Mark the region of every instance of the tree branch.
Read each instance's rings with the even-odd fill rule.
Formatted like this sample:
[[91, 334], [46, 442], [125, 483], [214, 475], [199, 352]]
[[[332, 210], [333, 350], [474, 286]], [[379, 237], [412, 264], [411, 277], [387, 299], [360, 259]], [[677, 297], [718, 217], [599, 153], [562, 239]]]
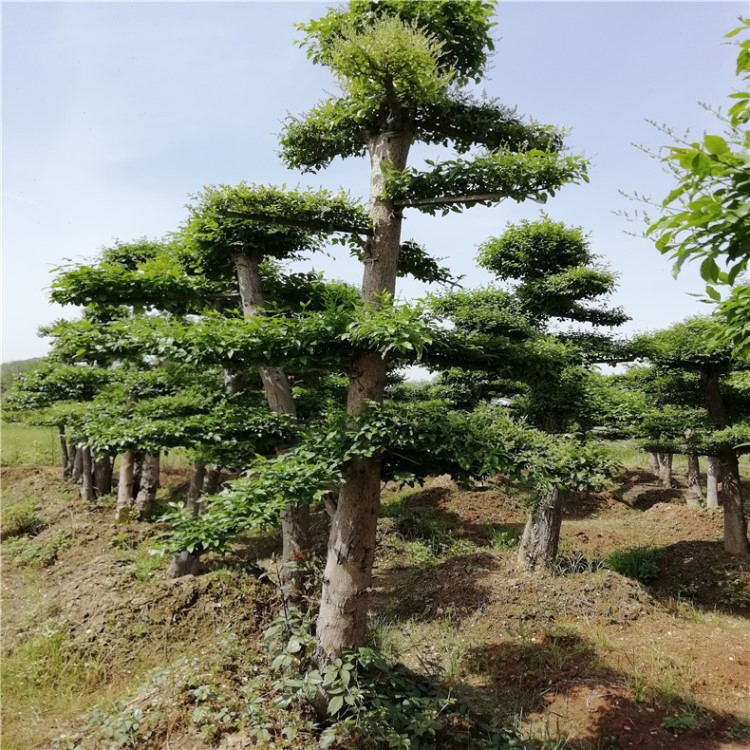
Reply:
[[362, 224], [355, 224], [339, 223], [315, 219], [273, 215], [255, 212], [224, 211], [223, 215], [228, 218], [235, 218], [288, 226], [305, 228], [331, 232], [343, 232], [361, 234], [369, 233], [369, 227]]

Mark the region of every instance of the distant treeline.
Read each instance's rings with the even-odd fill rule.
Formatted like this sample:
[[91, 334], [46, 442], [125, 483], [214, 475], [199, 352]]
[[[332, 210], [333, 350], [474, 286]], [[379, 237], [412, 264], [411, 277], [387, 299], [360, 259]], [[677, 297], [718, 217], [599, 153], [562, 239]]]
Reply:
[[18, 360], [0, 364], [0, 392], [5, 392], [11, 388], [19, 375], [27, 373], [37, 368], [45, 359], [41, 357], [37, 357], [23, 360]]

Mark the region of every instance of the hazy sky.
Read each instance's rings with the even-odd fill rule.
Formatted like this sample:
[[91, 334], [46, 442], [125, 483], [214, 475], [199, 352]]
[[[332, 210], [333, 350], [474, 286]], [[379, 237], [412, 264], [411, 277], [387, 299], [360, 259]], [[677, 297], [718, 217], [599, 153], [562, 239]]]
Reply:
[[[3, 3], [3, 361], [43, 355], [47, 344], [36, 336], [38, 326], [71, 312], [49, 304], [47, 297], [51, 269], [67, 260], [89, 257], [116, 238], [158, 237], [180, 225], [189, 196], [208, 184], [249, 182], [342, 186], [361, 197], [367, 188], [367, 165], [361, 160], [338, 161], [322, 175], [300, 175], [281, 167], [275, 139], [286, 114], [302, 112], [336, 88], [326, 70], [311, 65], [293, 41], [298, 35], [292, 24], [322, 14], [326, 4], [298, 2], [170, 3]], [[593, 247], [621, 276], [616, 300], [634, 318], [627, 331], [660, 327], [707, 308], [687, 293], [701, 291], [697, 268], [687, 267], [679, 281], [672, 280], [669, 263], [646, 240], [627, 236], [628, 225], [612, 211], [633, 208], [617, 189], [664, 197], [671, 184], [658, 165], [631, 144], [662, 145], [668, 139], [644, 122], [647, 117], [696, 134], [719, 126], [696, 102], [723, 105], [738, 83], [734, 76], [735, 49], [722, 38], [747, 10], [746, 2], [707, 2], [500, 2], [497, 14], [497, 51], [484, 90], [535, 119], [571, 128], [570, 148], [591, 158], [590, 185], [565, 187], [545, 208], [550, 216], [589, 230]], [[404, 237], [417, 239], [475, 286], [491, 280], [473, 264], [477, 246], [484, 239], [503, 230], [506, 221], [539, 216], [539, 205], [506, 203], [440, 219], [408, 212]], [[360, 269], [350, 258], [320, 256], [313, 259], [314, 268], [359, 283]], [[406, 281], [399, 286], [403, 297], [422, 295], [424, 286]], [[440, 151], [418, 148], [413, 157], [440, 156]]]

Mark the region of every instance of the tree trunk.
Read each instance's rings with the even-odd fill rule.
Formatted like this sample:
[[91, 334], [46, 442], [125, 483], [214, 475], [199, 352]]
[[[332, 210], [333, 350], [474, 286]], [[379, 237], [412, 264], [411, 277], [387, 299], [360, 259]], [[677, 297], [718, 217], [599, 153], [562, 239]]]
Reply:
[[68, 446], [65, 435], [65, 425], [59, 425], [58, 430], [61, 453], [62, 476], [64, 480], [70, 477], [71, 473], [70, 459]]
[[722, 482], [724, 497], [724, 550], [732, 554], [747, 555], [750, 551], [747, 533], [747, 522], [744, 514], [743, 499], [741, 489], [737, 454], [732, 449], [721, 456]]
[[78, 484], [81, 478], [83, 457], [82, 448], [78, 446], [75, 447], [71, 473], [71, 479]]
[[661, 484], [664, 488], [671, 489], [672, 487], [672, 477], [673, 453], [658, 453], [659, 465], [659, 475]]
[[221, 475], [221, 468], [217, 466], [212, 466], [207, 469], [204, 484], [203, 492], [207, 495], [212, 495], [216, 494], [219, 488]]
[[[724, 548], [728, 553], [747, 555], [750, 549], [747, 533], [747, 527], [744, 511], [737, 455], [733, 449], [729, 448], [722, 451], [719, 456], [722, 485], [724, 496]], [[702, 374], [707, 396], [709, 414], [714, 424], [719, 428], [726, 427], [729, 421], [720, 385], [721, 370], [715, 368], [708, 368]]]
[[195, 517], [199, 516], [201, 511], [201, 500], [206, 473], [206, 465], [201, 462], [197, 461], [192, 464], [192, 470], [190, 484], [185, 506], [192, 512]]
[[649, 458], [651, 469], [654, 474], [658, 476], [660, 475], [660, 465], [658, 455], [657, 453], [650, 453]]
[[90, 502], [94, 500], [93, 473], [93, 466], [91, 449], [87, 446], [81, 447], [81, 471], [79, 484], [80, 488], [80, 496], [85, 502]]
[[[317, 624], [317, 656], [321, 664], [329, 661], [345, 650], [361, 647], [364, 641], [376, 537], [377, 520], [380, 500], [380, 459], [375, 457], [353, 461], [344, 469], [344, 478], [331, 524], [320, 608]], [[364, 248], [362, 298], [363, 304], [380, 305], [383, 293], [395, 294], [396, 274], [401, 235], [402, 215], [383, 194], [386, 174], [389, 169], [403, 170], [406, 165], [412, 134], [394, 129], [379, 133], [368, 140], [371, 165], [370, 180], [370, 217], [372, 229]], [[363, 353], [356, 357], [350, 375], [346, 412], [353, 418], [365, 410], [368, 402], [382, 403], [385, 387], [387, 363], [378, 353]]]
[[707, 508], [719, 508], [718, 493], [718, 485], [720, 470], [720, 459], [716, 456], [707, 456], [707, 462], [706, 485], [706, 504]]
[[133, 487], [134, 483], [135, 455], [134, 451], [126, 451], [120, 455], [120, 460], [117, 501], [116, 510], [116, 522], [126, 522], [130, 520], [133, 514], [134, 506]]
[[691, 453], [687, 457], [688, 461], [687, 484], [686, 497], [687, 505], [691, 507], [700, 507], [702, 502], [702, 490], [700, 482], [700, 473], [699, 458], [697, 454]]
[[135, 510], [138, 517], [142, 519], [149, 518], [153, 513], [160, 476], [160, 457], [159, 453], [147, 453], [144, 457], [143, 461], [139, 487], [135, 501]]
[[113, 462], [112, 457], [107, 454], [96, 455], [94, 466], [94, 487], [96, 496], [99, 497], [110, 494], [112, 490]]
[[201, 572], [202, 566], [198, 555], [184, 551], [173, 556], [166, 574], [168, 578], [177, 578], [189, 575], [196, 575]]
[[[310, 551], [309, 508], [290, 508], [281, 515], [283, 541], [282, 572], [284, 580], [290, 584], [292, 596], [301, 590], [302, 574], [297, 565], [308, 557]], [[243, 312], [245, 318], [252, 318], [260, 314], [264, 305], [264, 298], [259, 266], [262, 257], [256, 252], [249, 253], [235, 253], [234, 258]], [[258, 369], [270, 411], [287, 414], [296, 419], [296, 409], [287, 375], [279, 368], [266, 367]], [[283, 452], [285, 446], [277, 446], [277, 453]]]
[[517, 558], [519, 566], [526, 572], [532, 572], [541, 566], [547, 568], [551, 566], [557, 556], [562, 518], [563, 500], [560, 491], [556, 488], [543, 493], [537, 505], [529, 511]]
[[136, 451], [134, 460], [133, 493], [133, 500], [134, 502], [140, 487], [143, 470], [143, 466], [144, 454]]

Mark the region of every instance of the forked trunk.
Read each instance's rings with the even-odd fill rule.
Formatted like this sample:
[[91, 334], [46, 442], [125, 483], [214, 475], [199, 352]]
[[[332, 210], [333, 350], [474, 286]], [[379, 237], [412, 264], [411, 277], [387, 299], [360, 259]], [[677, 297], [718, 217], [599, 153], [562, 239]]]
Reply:
[[659, 476], [660, 472], [660, 467], [658, 455], [657, 453], [650, 453], [649, 458], [650, 466], [652, 471], [655, 475]]
[[724, 497], [724, 550], [732, 554], [745, 555], [750, 552], [747, 533], [747, 522], [744, 514], [743, 499], [741, 489], [737, 454], [732, 450], [728, 450], [721, 458], [722, 478]]
[[107, 454], [102, 454], [95, 457], [94, 468], [94, 488], [96, 496], [99, 497], [112, 493], [113, 461], [111, 456]]
[[673, 453], [658, 453], [659, 465], [659, 472], [660, 482], [663, 487], [668, 489], [672, 489], [672, 481]]
[[686, 501], [688, 506], [693, 507], [700, 507], [702, 502], [702, 490], [700, 480], [700, 473], [699, 458], [697, 454], [691, 453], [687, 457], [688, 463], [687, 480]]
[[134, 513], [134, 500], [133, 493], [135, 462], [135, 453], [132, 451], [126, 451], [120, 455], [120, 459], [116, 513], [116, 522], [126, 522], [130, 520]]
[[153, 514], [160, 477], [160, 457], [158, 453], [147, 453], [143, 460], [142, 469], [139, 486], [135, 502], [135, 510], [138, 517], [142, 519], [148, 518]]
[[81, 454], [81, 472], [79, 481], [80, 493], [82, 500], [89, 502], [94, 500], [93, 471], [93, 466], [91, 449], [87, 446], [80, 448]]
[[212, 466], [207, 469], [204, 484], [203, 492], [207, 495], [212, 495], [216, 494], [220, 486], [221, 472], [221, 468], [217, 466]]
[[71, 471], [69, 449], [66, 439], [65, 426], [63, 425], [58, 425], [58, 432], [61, 451], [61, 458], [62, 476], [64, 480], [70, 477]]
[[[364, 641], [375, 547], [380, 495], [380, 460], [375, 457], [355, 460], [345, 467], [344, 478], [331, 524], [320, 608], [317, 624], [317, 654], [319, 662], [324, 663], [338, 656], [342, 651], [361, 647]], [[365, 246], [362, 300], [364, 304], [379, 305], [383, 292], [394, 295], [402, 224], [401, 212], [384, 196], [384, 180], [389, 169], [405, 169], [412, 134], [395, 128], [372, 137], [368, 143], [371, 165], [369, 213], [372, 229]], [[378, 353], [363, 353], [354, 360], [350, 375], [347, 410], [350, 417], [356, 417], [366, 409], [368, 402], [383, 402], [387, 364]]]
[[529, 511], [517, 558], [519, 566], [526, 572], [532, 572], [540, 567], [549, 568], [557, 556], [562, 518], [563, 500], [559, 489], [554, 488], [543, 493], [537, 505]]
[[707, 456], [706, 487], [706, 504], [707, 508], [719, 508], [718, 487], [720, 471], [720, 460], [718, 456]]

